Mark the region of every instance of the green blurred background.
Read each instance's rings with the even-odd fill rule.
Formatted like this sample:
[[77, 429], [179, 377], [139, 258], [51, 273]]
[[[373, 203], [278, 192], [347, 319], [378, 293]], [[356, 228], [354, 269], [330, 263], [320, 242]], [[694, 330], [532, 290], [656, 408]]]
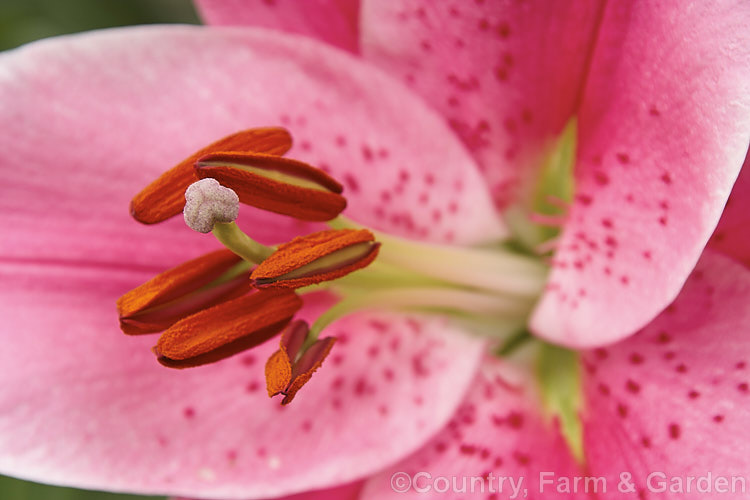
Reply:
[[199, 24], [198, 18], [191, 0], [0, 0], [0, 50], [12, 48], [37, 39], [64, 34], [116, 26], [162, 23], [184, 23]]
[[[198, 24], [199, 20], [190, 0], [0, 0], [0, 50], [6, 50], [42, 38], [65, 34], [117, 26], [162, 23], [183, 23]], [[48, 486], [0, 476], [0, 500], [136, 500], [159, 499], [163, 497], [143, 497]]]

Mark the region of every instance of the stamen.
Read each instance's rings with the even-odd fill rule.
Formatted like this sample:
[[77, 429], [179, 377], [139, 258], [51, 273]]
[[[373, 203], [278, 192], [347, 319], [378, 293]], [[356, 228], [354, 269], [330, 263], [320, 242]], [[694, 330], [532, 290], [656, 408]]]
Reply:
[[557, 208], [560, 212], [564, 214], [569, 212], [571, 207], [571, 202], [566, 199], [556, 196], [552, 194], [548, 194], [545, 198], [546, 203], [551, 207]]
[[[538, 297], [545, 285], [548, 268], [537, 260], [500, 247], [492, 250], [444, 246], [409, 240], [377, 232], [376, 237], [382, 244], [378, 261], [416, 272], [451, 283], [488, 290], [505, 294], [534, 297]], [[339, 216], [335, 221], [329, 222], [329, 226], [336, 228], [360, 227]]]
[[373, 234], [366, 230], [326, 230], [302, 237], [298, 237], [288, 243], [279, 246], [277, 251], [257, 267], [251, 276], [254, 286], [258, 288], [276, 287], [297, 288], [339, 278], [368, 265], [377, 257], [380, 243], [375, 242]]
[[269, 397], [284, 393], [283, 405], [289, 404], [294, 398], [297, 392], [309, 381], [313, 374], [320, 366], [332, 348], [336, 338], [328, 337], [313, 342], [304, 349], [309, 332], [308, 324], [303, 321], [295, 321], [282, 333], [279, 350], [270, 357], [266, 364], [265, 372]]
[[558, 236], [543, 242], [536, 246], [533, 250], [536, 255], [544, 256], [544, 255], [555, 251], [560, 243], [561, 237]]
[[568, 216], [564, 214], [562, 215], [549, 215], [541, 213], [533, 212], [528, 215], [529, 220], [534, 223], [541, 226], [547, 227], [558, 228], [563, 228], [568, 221]]
[[120, 297], [117, 303], [121, 330], [127, 334], [142, 334], [162, 331], [184, 317], [206, 308], [211, 307], [243, 295], [251, 289], [249, 281], [249, 266], [228, 250], [219, 250], [189, 261], [156, 276], [150, 280]]
[[302, 305], [302, 300], [292, 291], [284, 289], [256, 292], [199, 312], [176, 323], [163, 333], [154, 349], [159, 361], [166, 366], [177, 368], [196, 366], [220, 360], [252, 347], [259, 345], [277, 334], [286, 326]]
[[334, 179], [321, 170], [296, 160], [264, 154], [228, 152], [218, 152], [201, 157], [194, 167], [199, 178], [214, 178], [237, 193], [241, 202], [261, 209], [310, 221], [325, 221], [335, 218], [346, 206], [346, 199], [340, 194], [344, 188]]
[[355, 311], [391, 309], [452, 312], [512, 320], [522, 319], [528, 316], [534, 304], [533, 300], [527, 299], [504, 297], [472, 291], [453, 289], [421, 288], [399, 288], [349, 296], [321, 315], [312, 326], [310, 337], [314, 339], [326, 327], [334, 321]]
[[282, 128], [271, 127], [246, 130], [225, 137], [198, 151], [162, 175], [133, 198], [130, 208], [131, 214], [136, 220], [146, 224], [154, 224], [165, 220], [182, 212], [185, 201], [183, 195], [188, 186], [199, 179], [195, 174], [194, 165], [199, 158], [213, 152], [230, 150], [235, 151], [252, 151], [272, 155], [283, 155], [291, 148], [292, 140], [288, 132]]

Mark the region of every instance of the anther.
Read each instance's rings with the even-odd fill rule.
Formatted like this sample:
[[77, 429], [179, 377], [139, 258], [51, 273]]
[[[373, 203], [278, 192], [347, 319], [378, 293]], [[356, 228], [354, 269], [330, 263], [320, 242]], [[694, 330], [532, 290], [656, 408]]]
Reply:
[[292, 140], [288, 132], [283, 128], [272, 127], [245, 130], [229, 135], [196, 152], [163, 174], [134, 197], [130, 206], [131, 215], [140, 222], [147, 224], [157, 223], [179, 214], [183, 209], [185, 201], [183, 196], [188, 186], [199, 179], [195, 174], [194, 165], [198, 158], [217, 151], [250, 151], [262, 153], [269, 155], [283, 155], [291, 148]]
[[251, 276], [255, 288], [281, 287], [286, 288], [298, 288], [342, 277], [371, 263], [377, 256], [380, 244], [374, 241], [374, 236], [369, 230], [327, 230], [296, 238], [290, 242], [279, 246], [277, 250], [254, 270]]
[[341, 184], [321, 170], [299, 161], [266, 154], [230, 152], [218, 152], [201, 157], [195, 165], [196, 174], [200, 178], [214, 177], [223, 185], [230, 187], [237, 193], [241, 202], [261, 209], [310, 221], [326, 221], [335, 218], [346, 206], [346, 200], [341, 194], [343, 188]]
[[249, 279], [249, 266], [229, 250], [219, 250], [189, 261], [162, 273], [120, 297], [117, 303], [121, 329], [125, 334], [144, 334], [162, 331], [181, 319], [194, 313], [238, 297], [245, 294], [251, 290]]
[[199, 312], [176, 323], [163, 333], [153, 350], [162, 364], [169, 367], [182, 368], [211, 363], [259, 345], [282, 331], [301, 307], [303, 301], [291, 290], [267, 290], [253, 293]]
[[321, 365], [331, 350], [336, 339], [331, 337], [316, 340], [305, 348], [308, 339], [309, 329], [306, 322], [300, 320], [292, 322], [281, 336], [279, 349], [268, 360], [265, 367], [267, 390], [270, 398], [281, 393], [285, 396], [281, 405], [289, 404], [294, 398], [297, 392], [309, 381], [313, 374]]

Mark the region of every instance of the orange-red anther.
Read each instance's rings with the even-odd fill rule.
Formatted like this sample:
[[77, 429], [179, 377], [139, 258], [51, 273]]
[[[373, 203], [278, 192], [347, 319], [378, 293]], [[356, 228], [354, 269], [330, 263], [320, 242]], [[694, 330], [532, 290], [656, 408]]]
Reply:
[[286, 244], [280, 245], [276, 251], [253, 271], [251, 278], [256, 288], [282, 287], [287, 288], [298, 288], [330, 280], [336, 279], [368, 265], [376, 258], [380, 244], [374, 241], [374, 235], [368, 230], [342, 229], [344, 230], [327, 230], [296, 238]]
[[305, 321], [295, 321], [282, 333], [279, 350], [274, 353], [267, 361], [265, 369], [267, 390], [270, 397], [280, 394], [284, 394], [282, 405], [289, 404], [294, 398], [296, 394], [310, 379], [315, 371], [320, 367], [332, 348], [336, 338], [328, 337], [316, 341], [299, 357], [300, 350], [309, 333], [309, 329]]
[[291, 290], [268, 290], [254, 293], [229, 301], [199, 312], [176, 323], [163, 333], [154, 349], [159, 361], [169, 367], [182, 368], [214, 362], [260, 344], [279, 333], [289, 322], [302, 306], [302, 300]]
[[321, 170], [299, 161], [266, 154], [231, 152], [216, 152], [201, 157], [196, 164], [195, 168], [198, 178], [214, 178], [221, 184], [232, 189], [238, 196], [241, 202], [261, 209], [310, 221], [326, 221], [335, 218], [346, 206], [346, 199], [340, 194], [344, 188], [337, 181]]
[[164, 330], [182, 318], [201, 310], [240, 296], [251, 290], [249, 282], [249, 271], [215, 286], [207, 286], [242, 260], [230, 250], [218, 250], [191, 260], [158, 275], [147, 282], [128, 292], [118, 299], [117, 304], [121, 328], [125, 334], [155, 333]]
[[132, 216], [137, 220], [146, 224], [158, 223], [181, 213], [185, 203], [184, 195], [185, 191], [191, 184], [200, 179], [195, 175], [194, 164], [199, 158], [212, 152], [229, 150], [236, 151], [249, 151], [258, 152], [270, 155], [282, 155], [290, 149], [292, 144], [292, 138], [286, 129], [275, 127], [268, 127], [241, 131], [223, 138], [196, 152], [166, 172], [136, 195], [131, 202], [130, 208]]

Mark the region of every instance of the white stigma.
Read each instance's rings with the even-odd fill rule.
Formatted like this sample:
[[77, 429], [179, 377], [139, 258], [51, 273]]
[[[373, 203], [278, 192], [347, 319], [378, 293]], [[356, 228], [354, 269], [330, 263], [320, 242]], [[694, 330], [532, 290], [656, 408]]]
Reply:
[[231, 223], [237, 218], [239, 210], [239, 199], [236, 193], [231, 189], [223, 186], [216, 180], [212, 178], [207, 178], [196, 182], [189, 186], [185, 193], [186, 202], [183, 213], [186, 224], [195, 231], [202, 233], [208, 233], [212, 231], [216, 223]]

